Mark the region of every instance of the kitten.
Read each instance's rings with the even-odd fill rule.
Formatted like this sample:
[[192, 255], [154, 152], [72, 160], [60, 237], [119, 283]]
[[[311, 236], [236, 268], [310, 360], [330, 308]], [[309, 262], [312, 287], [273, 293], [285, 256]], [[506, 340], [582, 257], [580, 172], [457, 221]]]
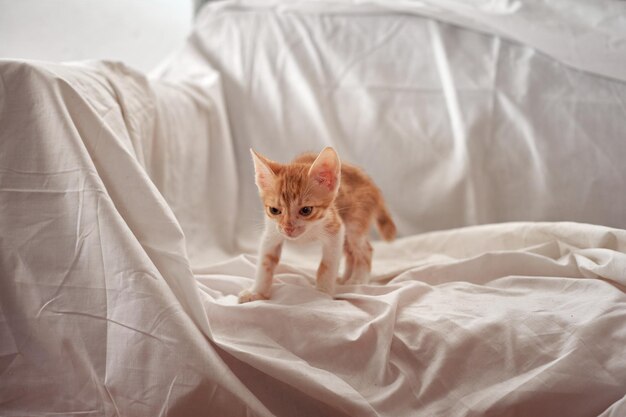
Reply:
[[319, 155], [309, 154], [302, 155], [289, 164], [281, 164], [270, 160], [251, 150], [255, 169], [255, 181], [265, 208], [265, 229], [262, 236], [259, 252], [259, 262], [253, 287], [239, 294], [239, 303], [269, 298], [274, 269], [279, 261], [284, 240], [297, 241], [319, 240], [322, 244], [322, 258], [317, 273], [316, 288], [333, 296], [343, 248], [346, 258], [346, 268], [341, 282], [353, 284], [368, 283], [371, 271], [372, 249], [368, 239], [371, 223], [375, 219], [380, 234], [386, 241], [394, 240], [396, 228], [385, 205], [380, 191], [366, 174], [356, 166], [341, 163], [337, 154], [333, 148], [327, 147]]

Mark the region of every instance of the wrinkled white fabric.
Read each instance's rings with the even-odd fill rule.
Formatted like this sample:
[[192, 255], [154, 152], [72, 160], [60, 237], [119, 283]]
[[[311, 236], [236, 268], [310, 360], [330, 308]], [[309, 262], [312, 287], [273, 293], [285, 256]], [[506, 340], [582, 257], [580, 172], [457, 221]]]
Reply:
[[[232, 373], [210, 340], [210, 326], [191, 272], [182, 228], [186, 212], [179, 212], [180, 223], [162, 196], [177, 195], [159, 180], [172, 184], [189, 166], [169, 167], [166, 158], [182, 156], [196, 170], [206, 169], [207, 144], [214, 104], [201, 81], [176, 84], [149, 82], [141, 75], [119, 64], [62, 65], [0, 61], [0, 352], [0, 416], [70, 415], [117, 416], [140, 415], [209, 415], [212, 409], [229, 410], [224, 415], [264, 414], [264, 408]], [[182, 183], [176, 189], [195, 188], [200, 195], [207, 178], [197, 178], [195, 185]], [[183, 120], [202, 137], [163, 135], [186, 132]], [[162, 184], [163, 195], [154, 184]], [[190, 203], [195, 200], [188, 189]], [[179, 143], [170, 149], [173, 139]]]
[[255, 242], [262, 214], [254, 185], [248, 147], [278, 161], [289, 161], [297, 152], [318, 151], [328, 144], [336, 147], [342, 159], [363, 166], [381, 188], [403, 235], [477, 224], [524, 220], [567, 220], [626, 228], [626, 194], [614, 191], [626, 188], [626, 126], [626, 83], [576, 70], [526, 46], [417, 16], [362, 6], [332, 8], [311, 2], [272, 6], [260, 1], [249, 7], [227, 3], [203, 10], [188, 43], [158, 74], [165, 79], [180, 79], [208, 64], [221, 74], [241, 189], [233, 206], [237, 208], [237, 235], [243, 241]]
[[[126, 416], [622, 416], [626, 394], [626, 241], [624, 199], [624, 83], [570, 68], [525, 46], [412, 15], [397, 15], [355, 4], [340, 11], [322, 10], [319, 1], [281, 7], [217, 6], [206, 8], [186, 46], [149, 79], [119, 63], [56, 64], [0, 61], [0, 416], [71, 415]], [[335, 146], [343, 158], [363, 165], [382, 188], [403, 237], [392, 243], [376, 242], [372, 284], [339, 287], [336, 300], [315, 290], [313, 283], [320, 249], [285, 250], [269, 301], [237, 305], [237, 293], [253, 283], [260, 214], [248, 151], [250, 145], [280, 161], [327, 144]]]
[[279, 415], [350, 415], [369, 416], [426, 415], [476, 416], [481, 415], [596, 416], [622, 397], [626, 386], [626, 330], [623, 323], [626, 316], [626, 239], [625, 231], [571, 223], [514, 223], [432, 233], [377, 246], [374, 272], [380, 285], [340, 287], [336, 301], [314, 290], [314, 261], [290, 260], [279, 267], [272, 301], [236, 305], [236, 292], [250, 284], [256, 259], [244, 256], [208, 269], [197, 278], [208, 295], [204, 305], [212, 321], [213, 339], [237, 358], [253, 366], [257, 372], [234, 369], [257, 388], [263, 402]]
[[620, 0], [598, 0], [591, 2], [584, 0], [384, 0], [235, 0], [216, 6], [230, 8], [237, 5], [243, 8], [265, 8], [269, 6], [283, 12], [299, 12], [304, 11], [320, 14], [382, 14], [392, 12], [429, 17], [485, 33], [494, 34], [532, 47], [572, 67], [620, 80], [626, 81], [626, 4]]

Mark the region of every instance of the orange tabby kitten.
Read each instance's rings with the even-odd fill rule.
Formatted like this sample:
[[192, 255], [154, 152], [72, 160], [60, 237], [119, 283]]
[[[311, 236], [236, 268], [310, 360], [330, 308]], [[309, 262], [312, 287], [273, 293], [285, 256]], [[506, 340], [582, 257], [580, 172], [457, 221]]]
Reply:
[[239, 297], [240, 303], [269, 298], [274, 269], [279, 261], [284, 240], [297, 241], [322, 241], [322, 259], [317, 272], [316, 287], [332, 296], [341, 258], [342, 248], [346, 256], [346, 267], [341, 283], [368, 283], [371, 271], [372, 249], [368, 237], [371, 222], [375, 219], [380, 235], [386, 240], [394, 240], [396, 228], [385, 205], [380, 191], [361, 169], [355, 166], [341, 163], [337, 154], [333, 148], [327, 147], [317, 157], [312, 154], [302, 155], [289, 164], [280, 164], [264, 157], [251, 150], [255, 169], [255, 181], [265, 208], [265, 227], [259, 250], [259, 262], [253, 287], [242, 292]]

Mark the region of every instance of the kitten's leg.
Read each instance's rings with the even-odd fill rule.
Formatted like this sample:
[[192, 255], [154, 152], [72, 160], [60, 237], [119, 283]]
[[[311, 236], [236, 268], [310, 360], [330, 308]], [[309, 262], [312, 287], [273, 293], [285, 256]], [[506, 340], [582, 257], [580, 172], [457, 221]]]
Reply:
[[342, 224], [336, 232], [328, 235], [322, 240], [322, 258], [317, 272], [316, 285], [317, 289], [334, 296], [335, 285], [338, 275], [340, 262], [342, 254], [342, 249], [344, 242], [344, 228]]
[[348, 277], [345, 283], [348, 284], [365, 284], [369, 282], [371, 273], [371, 268], [373, 249], [366, 236], [356, 233], [348, 233], [346, 237], [346, 241], [350, 248], [354, 259], [353, 266], [350, 277]]
[[353, 271], [355, 260], [353, 255], [352, 248], [349, 243], [348, 239], [344, 239], [345, 268], [344, 273], [340, 281], [341, 284], [344, 284], [349, 281]]
[[266, 232], [263, 236], [259, 252], [259, 258], [255, 276], [255, 283], [250, 289], [242, 291], [239, 295], [239, 303], [244, 303], [257, 300], [268, 299], [270, 298], [271, 287], [275, 268], [279, 261], [282, 248], [282, 240], [276, 236]]

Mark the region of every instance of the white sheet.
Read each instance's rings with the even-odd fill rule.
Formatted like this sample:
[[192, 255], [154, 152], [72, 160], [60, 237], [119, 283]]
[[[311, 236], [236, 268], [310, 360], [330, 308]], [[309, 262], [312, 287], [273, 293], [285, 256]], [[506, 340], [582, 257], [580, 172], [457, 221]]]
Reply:
[[[180, 227], [186, 212], [179, 212], [180, 223], [163, 197], [177, 191], [163, 187], [162, 195], [154, 184], [172, 183], [189, 166], [202, 172], [210, 160], [228, 152], [228, 148], [202, 152], [211, 138], [212, 120], [219, 117], [204, 79], [180, 84], [149, 82], [142, 75], [116, 63], [65, 65], [0, 62], [0, 232], [0, 415], [206, 415], [211, 409], [227, 407], [233, 415], [245, 415], [246, 409], [263, 409], [226, 366], [208, 336], [210, 328], [190, 267], [185, 243], [194, 242], [193, 233], [186, 242]], [[182, 157], [191, 165], [171, 167], [166, 158]], [[182, 137], [169, 134], [185, 132], [185, 127], [204, 135]], [[204, 184], [200, 177], [192, 187]], [[219, 137], [210, 142], [218, 146]]]
[[[416, 230], [503, 220], [596, 219], [596, 223], [623, 224], [623, 173], [623, 84], [571, 69], [524, 47], [413, 16], [340, 14], [238, 8], [206, 10], [186, 48], [161, 70], [162, 80], [150, 80], [118, 63], [63, 64], [0, 62], [0, 415], [192, 415], [251, 416], [552, 415], [618, 417], [626, 405], [626, 230], [572, 222], [525, 222], [484, 225], [413, 235]], [[316, 252], [286, 251], [270, 301], [237, 305], [236, 294], [252, 282], [258, 208], [247, 150], [250, 144], [278, 159], [327, 143], [335, 145], [344, 158], [364, 164], [384, 190], [405, 238], [391, 244], [376, 243], [373, 284], [340, 287], [335, 301], [313, 289]], [[499, 80], [478, 100], [470, 87], [489, 85], [482, 70], [493, 65]], [[433, 53], [408, 55], [411, 65], [394, 65], [389, 56], [402, 57], [416, 49]], [[562, 141], [554, 139], [565, 128], [553, 118], [577, 123]], [[298, 34], [292, 49], [277, 49], [275, 39], [291, 40]], [[552, 101], [549, 116], [535, 107]], [[281, 56], [284, 73], [277, 73], [274, 57]], [[345, 75], [340, 84], [328, 86], [338, 72]], [[493, 101], [493, 111], [483, 112], [483, 100]], [[489, 141], [480, 138], [484, 131], [493, 131]]]
[[[626, 122], [624, 101], [626, 84], [565, 66], [526, 46], [416, 16], [368, 6], [334, 7], [316, 1], [278, 6], [255, 1], [253, 6], [224, 3], [205, 9], [187, 46], [158, 74], [174, 81], [209, 65], [220, 72], [235, 146], [239, 178], [252, 177], [252, 168], [247, 161], [250, 146], [276, 160], [287, 161], [297, 152], [314, 151], [333, 143], [342, 158], [365, 167], [382, 188], [403, 235], [469, 225], [518, 220], [566, 220], [626, 228], [626, 196], [614, 190], [626, 189]], [[238, 235], [253, 241], [262, 215], [252, 181], [240, 181]], [[520, 16], [515, 21], [534, 25], [536, 21]], [[570, 27], [562, 20], [559, 27]]]
[[274, 7], [283, 12], [300, 12], [304, 10], [319, 14], [381, 14], [395, 12], [429, 17], [485, 33], [498, 35], [531, 47], [575, 68], [626, 82], [626, 4], [619, 0], [598, 0], [591, 2], [584, 0], [552, 0], [548, 2], [540, 0], [493, 1], [477, 0], [312, 0], [281, 1], [237, 0], [222, 4], [229, 8], [235, 3], [245, 8]]
[[468, 228], [407, 238], [390, 246], [377, 245], [376, 274], [383, 286], [341, 287], [336, 301], [323, 296], [313, 289], [314, 269], [296, 261], [280, 267], [272, 301], [236, 306], [236, 291], [250, 284], [250, 279], [233, 279], [233, 275], [252, 276], [255, 258], [243, 257], [206, 270], [198, 279], [212, 299], [205, 300], [215, 341], [239, 360], [253, 366], [257, 371], [233, 367], [276, 415], [338, 415], [361, 416], [438, 415], [471, 416], [477, 415], [596, 416], [624, 395], [626, 384], [625, 333], [626, 299], [623, 291], [626, 280], [625, 232], [593, 226], [567, 223], [535, 224], [523, 223]]

